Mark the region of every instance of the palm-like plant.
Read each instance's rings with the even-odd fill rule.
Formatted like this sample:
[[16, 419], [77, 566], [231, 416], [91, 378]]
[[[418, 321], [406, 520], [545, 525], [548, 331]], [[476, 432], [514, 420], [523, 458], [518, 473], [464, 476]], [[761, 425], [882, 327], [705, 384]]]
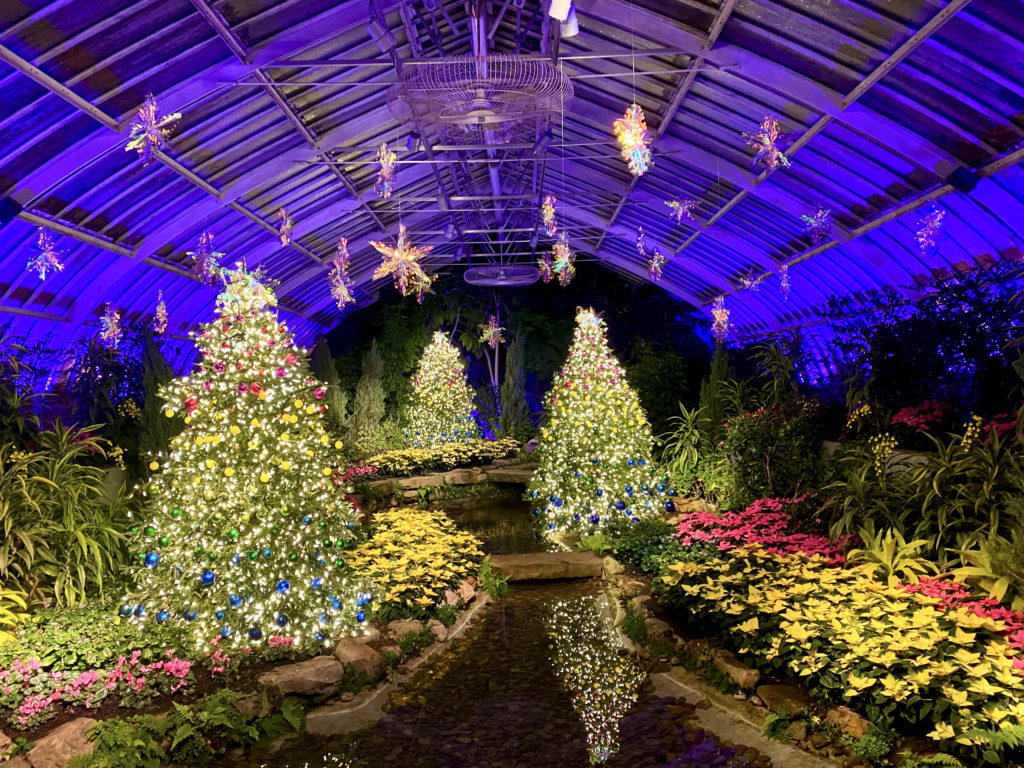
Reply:
[[917, 584], [921, 575], [937, 572], [936, 566], [922, 555], [930, 543], [924, 539], [906, 541], [900, 532], [892, 528], [876, 533], [872, 524], [860, 529], [858, 534], [864, 543], [863, 547], [850, 550], [847, 556], [848, 561], [862, 570], [885, 579], [890, 586], [895, 586], [901, 583]]

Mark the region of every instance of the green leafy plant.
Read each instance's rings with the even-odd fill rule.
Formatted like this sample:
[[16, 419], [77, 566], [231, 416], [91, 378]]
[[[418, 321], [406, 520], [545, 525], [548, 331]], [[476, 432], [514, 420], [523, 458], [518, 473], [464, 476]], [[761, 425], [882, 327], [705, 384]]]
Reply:
[[394, 651], [385, 650], [381, 652], [381, 657], [383, 664], [386, 669], [391, 669], [398, 666], [401, 662], [402, 658], [402, 654]]
[[870, 764], [875, 765], [882, 763], [888, 756], [892, 748], [892, 737], [886, 732], [873, 724], [864, 735], [858, 739], [852, 741], [851, 748], [853, 752], [861, 757]]
[[646, 646], [650, 639], [644, 616], [635, 611], [631, 605], [627, 603], [624, 609], [623, 616], [618, 625], [626, 637], [641, 646]]
[[525, 358], [525, 339], [522, 333], [515, 333], [507, 347], [504, 379], [502, 383], [500, 396], [501, 410], [500, 426], [504, 434], [524, 441], [530, 437], [535, 430], [530, 413], [526, 389]]
[[418, 631], [411, 631], [404, 634], [397, 640], [397, 644], [401, 651], [407, 656], [417, 654], [429, 647], [436, 641], [436, 637], [431, 629], [425, 627]]
[[387, 443], [382, 426], [382, 421], [385, 414], [385, 398], [383, 382], [384, 370], [382, 359], [375, 340], [363, 357], [362, 366], [362, 373], [355, 391], [355, 395], [346, 443], [349, 453], [356, 458], [362, 458], [387, 449]]
[[455, 622], [459, 611], [455, 605], [444, 605], [437, 608], [434, 612], [434, 614], [439, 621], [446, 627], [451, 627]]
[[0, 645], [15, 642], [15, 630], [30, 617], [26, 611], [27, 605], [27, 597], [23, 591], [0, 587]]
[[675, 528], [670, 524], [657, 519], [649, 519], [634, 523], [627, 521], [615, 520], [607, 525], [604, 533], [612, 542], [612, 551], [619, 560], [629, 563], [645, 572], [659, 574], [671, 563], [683, 559], [686, 555], [685, 549], [675, 536]]
[[583, 551], [590, 551], [602, 554], [611, 551], [613, 545], [609, 537], [603, 531], [588, 535], [581, 535], [579, 541], [579, 549]]
[[768, 738], [772, 740], [784, 743], [788, 743], [788, 739], [785, 733], [793, 721], [791, 717], [784, 707], [775, 712], [768, 712], [765, 716], [762, 733]]
[[670, 430], [659, 437], [662, 446], [661, 467], [673, 477], [674, 484], [685, 491], [689, 490], [697, 478], [697, 470], [703, 445], [702, 428], [703, 418], [706, 408], [687, 409], [681, 402], [679, 406], [680, 413], [669, 420]]
[[477, 573], [477, 578], [481, 588], [491, 597], [498, 597], [507, 593], [509, 588], [507, 575], [495, 569], [493, 564], [489, 557], [485, 557], [479, 566]]
[[938, 572], [936, 565], [921, 555], [930, 544], [924, 539], [906, 541], [900, 532], [890, 527], [876, 533], [872, 524], [859, 530], [859, 536], [864, 543], [864, 547], [851, 549], [846, 556], [850, 564], [857, 564], [860, 569], [883, 579], [892, 587], [901, 583], [918, 584], [920, 575]]

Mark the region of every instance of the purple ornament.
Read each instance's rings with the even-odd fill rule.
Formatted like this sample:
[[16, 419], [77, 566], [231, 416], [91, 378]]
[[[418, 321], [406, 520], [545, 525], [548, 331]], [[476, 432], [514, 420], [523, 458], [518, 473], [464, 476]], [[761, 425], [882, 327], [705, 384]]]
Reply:
[[322, 388], [317, 388], [314, 392], [314, 397], [319, 400], [324, 398], [325, 394], [325, 390]]
[[275, 374], [278, 378], [282, 378], [286, 376], [286, 370], [283, 368], [277, 368], [275, 372]]
[[218, 361], [214, 363], [214, 368], [217, 373], [223, 373], [225, 370], [225, 365], [222, 361]]
[[209, 381], [204, 381], [204, 389], [208, 391], [212, 389], [212, 383]]
[[243, 394], [247, 392], [249, 388], [247, 382], [243, 382], [237, 385], [238, 392]]

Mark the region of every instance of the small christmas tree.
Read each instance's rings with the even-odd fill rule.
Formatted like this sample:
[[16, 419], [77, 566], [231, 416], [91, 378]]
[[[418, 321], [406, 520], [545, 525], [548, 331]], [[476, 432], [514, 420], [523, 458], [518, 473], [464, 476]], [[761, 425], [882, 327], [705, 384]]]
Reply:
[[666, 502], [666, 480], [658, 475], [651, 461], [652, 433], [636, 394], [626, 381], [624, 372], [607, 345], [604, 321], [589, 309], [577, 312], [577, 326], [567, 360], [545, 398], [546, 423], [541, 432], [538, 450], [540, 462], [528, 490], [538, 526], [548, 535], [571, 528], [589, 533], [616, 516], [634, 520], [657, 515]]
[[354, 539], [355, 511], [333, 479], [337, 459], [323, 425], [325, 388], [310, 375], [304, 353], [271, 309], [277, 302], [271, 291], [241, 265], [237, 271], [226, 271], [227, 285], [217, 301], [218, 319], [204, 326], [196, 337], [201, 357], [193, 374], [170, 382], [162, 392], [168, 418], [184, 415], [185, 430], [171, 441], [169, 454], [155, 457], [145, 507], [149, 522], [138, 534], [137, 593], [119, 611], [144, 621], [179, 622], [199, 646], [213, 640], [233, 646], [256, 645], [276, 637], [300, 646], [326, 643], [329, 636], [348, 633], [364, 617], [358, 607], [368, 599], [345, 574], [340, 554]]
[[409, 404], [409, 428], [406, 434], [406, 443], [414, 447], [434, 447], [452, 442], [468, 443], [479, 436], [473, 415], [473, 392], [466, 379], [464, 364], [457, 350], [443, 332], [437, 331], [424, 352], [413, 380], [413, 388]]

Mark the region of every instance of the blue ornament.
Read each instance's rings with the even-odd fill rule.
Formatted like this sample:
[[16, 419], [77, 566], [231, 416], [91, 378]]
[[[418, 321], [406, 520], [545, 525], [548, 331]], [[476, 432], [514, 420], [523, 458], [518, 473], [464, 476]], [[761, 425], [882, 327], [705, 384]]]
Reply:
[[248, 632], [248, 636], [250, 640], [257, 641], [262, 638], [262, 630], [258, 627], [251, 627]]
[[161, 624], [168, 620], [169, 616], [169, 612], [166, 610], [161, 610], [157, 615], [156, 619], [158, 624]]
[[231, 561], [232, 565], [236, 565], [240, 564], [241, 560], [241, 556], [239, 553], [235, 553]]
[[641, 460], [638, 461], [639, 466], [643, 467], [644, 466], [646, 465], [646, 460], [641, 459]]
[[289, 620], [288, 616], [284, 614], [279, 614], [276, 618], [276, 623], [282, 627], [286, 626]]
[[595, 465], [599, 464], [599, 460], [598, 458], [594, 458], [593, 460], [592, 458], [592, 464]]
[[574, 472], [574, 477], [578, 479], [579, 478], [582, 476], [581, 472], [577, 471]]
[[616, 509], [620, 510], [620, 511], [625, 509], [627, 504], [623, 501], [617, 501], [614, 505]]
[[321, 612], [318, 617], [319, 623], [325, 625], [330, 623], [330, 618], [326, 612]]
[[320, 588], [322, 584], [322, 577], [315, 577], [311, 583], [311, 588], [316, 589]]
[[136, 617], [142, 618], [145, 608], [143, 604], [140, 603], [135, 609], [134, 613]]
[[286, 580], [281, 579], [276, 585], [276, 589], [279, 593], [283, 594], [287, 592], [290, 588], [290, 583]]
[[550, 496], [549, 497], [549, 501], [553, 503], [556, 501], [557, 497], [553, 495], [552, 495]]
[[216, 576], [214, 572], [210, 570], [205, 570], [201, 575], [201, 583], [205, 586], [210, 586], [214, 584]]
[[671, 496], [676, 496], [676, 490], [674, 489], [670, 489], [667, 493]]
[[356, 617], [357, 622], [364, 622], [365, 620], [365, 612], [361, 610], [357, 612]]
[[371, 601], [371, 595], [367, 593], [359, 593], [356, 602], [357, 606], [363, 606], [369, 604]]
[[231, 636], [231, 627], [224, 625], [220, 631], [220, 635], [225, 638]]
[[541, 510], [536, 508], [532, 511], [535, 516], [539, 516], [541, 514]]
[[239, 595], [229, 595], [229, 604], [232, 608], [236, 608], [240, 606], [243, 602], [243, 598]]
[[626, 486], [625, 489], [626, 494], [631, 497], [633, 494], [633, 490], [632, 486]]
[[660, 492], [664, 492], [665, 490], [665, 485], [662, 483], [658, 483], [656, 487], [657, 491]]
[[631, 467], [635, 466], [635, 460], [631, 458], [627, 460], [627, 465]]
[[556, 498], [554, 501], [555, 507], [559, 508], [563, 506], [564, 502], [561, 498]]
[[325, 637], [326, 636], [322, 633], [318, 632], [314, 634], [314, 638], [319, 641], [324, 641]]
[[340, 610], [342, 606], [340, 601], [336, 598], [330, 598], [332, 607], [335, 610]]
[[155, 568], [159, 562], [160, 558], [158, 554], [154, 552], [151, 552], [146, 554], [144, 562], [146, 567]]
[[305, 516], [302, 520], [303, 524], [307, 526], [311, 524], [312, 520], [313, 519], [309, 516]]
[[182, 614], [186, 621], [190, 622], [195, 621], [198, 617], [198, 613], [196, 609], [188, 609]]
[[580, 514], [578, 513], [574, 513], [573, 518], [575, 520], [579, 520], [580, 518]]
[[667, 500], [664, 504], [665, 511], [672, 512], [676, 509], [674, 503], [672, 500]]
[[535, 488], [534, 490], [531, 490], [530, 494], [531, 498], [535, 498], [538, 496], [538, 492]]
[[218, 620], [223, 620], [224, 616], [225, 615], [223, 610], [219, 610], [215, 612], [215, 619]]
[[556, 527], [554, 522], [550, 522], [548, 525], [548, 529], [550, 530], [554, 530], [555, 528]]
[[267, 548], [265, 548], [262, 553], [264, 557], [270, 557], [271, 555], [271, 549]]
[[353, 529], [354, 527], [354, 523], [350, 522], [348, 522], [347, 525], [348, 528]]
[[591, 524], [597, 525], [600, 521], [600, 516], [597, 514], [593, 514], [588, 518]]
[[603, 496], [604, 492], [602, 488], [601, 490], [600, 488], [596, 490], [596, 495], [599, 497]]
[[634, 517], [630, 518], [633, 523], [637, 523], [641, 520], [639, 518], [634, 516]]

